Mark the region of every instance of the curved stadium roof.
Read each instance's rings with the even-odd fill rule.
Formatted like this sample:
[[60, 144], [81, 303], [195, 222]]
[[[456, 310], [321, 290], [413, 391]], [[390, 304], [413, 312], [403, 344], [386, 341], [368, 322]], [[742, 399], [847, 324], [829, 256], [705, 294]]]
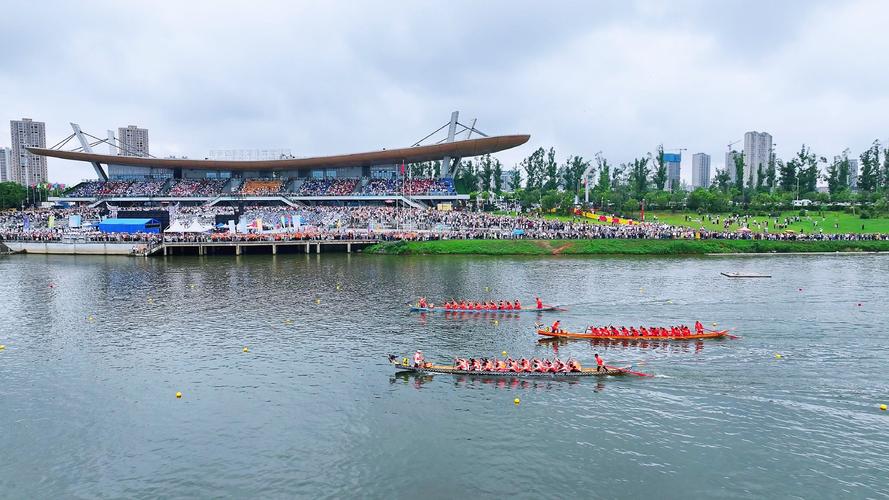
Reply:
[[530, 139], [530, 135], [506, 135], [458, 141], [432, 145], [339, 155], [307, 158], [252, 161], [243, 161], [192, 159], [173, 159], [109, 155], [31, 147], [26, 148], [32, 153], [42, 156], [104, 164], [150, 167], [247, 171], [262, 170], [289, 170], [398, 164], [402, 162], [412, 163], [443, 159], [444, 157], [459, 158], [477, 156], [509, 149], [525, 143]]

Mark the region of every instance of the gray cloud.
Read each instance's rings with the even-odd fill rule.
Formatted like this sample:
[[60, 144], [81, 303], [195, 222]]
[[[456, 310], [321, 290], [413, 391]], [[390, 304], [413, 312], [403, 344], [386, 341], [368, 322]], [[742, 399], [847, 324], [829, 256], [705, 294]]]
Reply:
[[[617, 163], [653, 150], [658, 143], [679, 147], [711, 153], [714, 165], [721, 165], [726, 144], [749, 130], [766, 130], [774, 134], [780, 156], [789, 156], [804, 140], [825, 156], [849, 147], [858, 152], [876, 137], [886, 136], [887, 75], [881, 67], [889, 42], [879, 23], [889, 17], [889, 3], [866, 0], [842, 3], [801, 1], [771, 2], [689, 0], [681, 2], [376, 2], [87, 2], [2, 3], [8, 17], [0, 34], [0, 44], [8, 49], [0, 60], [0, 98], [5, 120], [26, 116], [47, 122], [48, 143], [70, 134], [69, 120], [98, 135], [106, 129], [131, 124], [149, 127], [154, 155], [181, 154], [202, 158], [209, 149], [231, 147], [285, 147], [300, 155], [350, 152], [409, 144], [445, 121], [452, 109], [460, 109], [465, 120], [478, 116], [480, 128], [490, 133], [532, 133], [531, 143], [500, 156], [510, 166], [537, 146], [555, 146], [561, 158], [570, 154], [591, 156], [600, 150]], [[52, 160], [50, 178], [68, 183], [91, 175], [87, 166]]]

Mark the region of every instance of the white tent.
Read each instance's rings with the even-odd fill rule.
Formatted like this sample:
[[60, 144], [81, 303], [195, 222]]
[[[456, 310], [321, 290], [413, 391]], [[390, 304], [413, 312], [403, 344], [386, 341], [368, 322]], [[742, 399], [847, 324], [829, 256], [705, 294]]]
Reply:
[[182, 233], [187, 232], [187, 229], [180, 221], [176, 220], [171, 224], [169, 228], [165, 230], [165, 232], [178, 233]]
[[185, 232], [194, 233], [203, 233], [209, 231], [212, 227], [202, 225], [198, 220], [194, 220], [185, 230]]

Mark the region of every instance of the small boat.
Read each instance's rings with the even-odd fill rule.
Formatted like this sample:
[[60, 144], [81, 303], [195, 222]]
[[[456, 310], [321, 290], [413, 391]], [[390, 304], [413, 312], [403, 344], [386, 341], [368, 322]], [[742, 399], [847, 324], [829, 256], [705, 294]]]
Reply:
[[402, 358], [400, 362], [395, 355], [389, 355], [388, 359], [397, 371], [421, 374], [432, 374], [439, 373], [443, 374], [500, 377], [518, 377], [568, 379], [579, 377], [600, 376], [616, 376], [630, 374], [639, 375], [639, 373], [631, 371], [632, 365], [621, 367], [608, 366], [604, 369], [598, 371], [594, 368], [581, 368], [581, 371], [565, 372], [527, 372], [460, 370], [450, 365], [438, 365], [428, 362], [422, 367], [414, 367], [407, 358]]
[[564, 331], [553, 332], [550, 328], [537, 330], [538, 335], [554, 338], [579, 339], [599, 339], [622, 340], [691, 340], [708, 339], [731, 338], [735, 336], [730, 335], [727, 330], [706, 330], [701, 334], [693, 333], [686, 336], [665, 336], [643, 335], [630, 336], [626, 335], [613, 335], [609, 334], [605, 335], [593, 333], [576, 333]]
[[731, 278], [771, 278], [771, 275], [765, 274], [754, 273], [726, 272], [721, 272], [720, 274], [726, 277]]
[[501, 314], [534, 313], [541, 312], [564, 311], [567, 310], [556, 305], [552, 305], [544, 304], [542, 308], [530, 307], [523, 307], [519, 309], [447, 309], [441, 306], [436, 306], [432, 308], [428, 307], [419, 307], [414, 305], [409, 308], [413, 312], [430, 312], [461, 313], [478, 314], [482, 313]]

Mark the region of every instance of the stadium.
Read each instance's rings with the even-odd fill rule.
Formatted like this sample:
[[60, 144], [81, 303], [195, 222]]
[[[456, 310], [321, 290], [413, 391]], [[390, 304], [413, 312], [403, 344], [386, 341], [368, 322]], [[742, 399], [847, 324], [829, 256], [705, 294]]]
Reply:
[[[83, 181], [68, 191], [57, 201], [86, 206], [146, 207], [176, 204], [183, 206], [247, 205], [292, 206], [332, 205], [336, 206], [399, 205], [417, 208], [446, 207], [467, 202], [469, 196], [456, 192], [452, 176], [452, 165], [458, 165], [462, 159], [503, 151], [526, 143], [530, 135], [488, 136], [471, 126], [462, 125], [457, 120], [458, 113], [454, 111], [449, 122], [410, 147], [326, 156], [248, 161], [131, 156], [124, 154], [100, 154], [93, 151], [93, 146], [108, 142], [82, 131], [77, 124], [71, 123], [74, 133], [51, 148], [28, 147], [29, 152], [42, 156], [91, 163], [96, 173], [96, 180]], [[436, 143], [424, 145], [420, 143], [447, 128], [447, 136]], [[80, 144], [78, 148], [67, 150], [62, 148], [75, 137]]]

